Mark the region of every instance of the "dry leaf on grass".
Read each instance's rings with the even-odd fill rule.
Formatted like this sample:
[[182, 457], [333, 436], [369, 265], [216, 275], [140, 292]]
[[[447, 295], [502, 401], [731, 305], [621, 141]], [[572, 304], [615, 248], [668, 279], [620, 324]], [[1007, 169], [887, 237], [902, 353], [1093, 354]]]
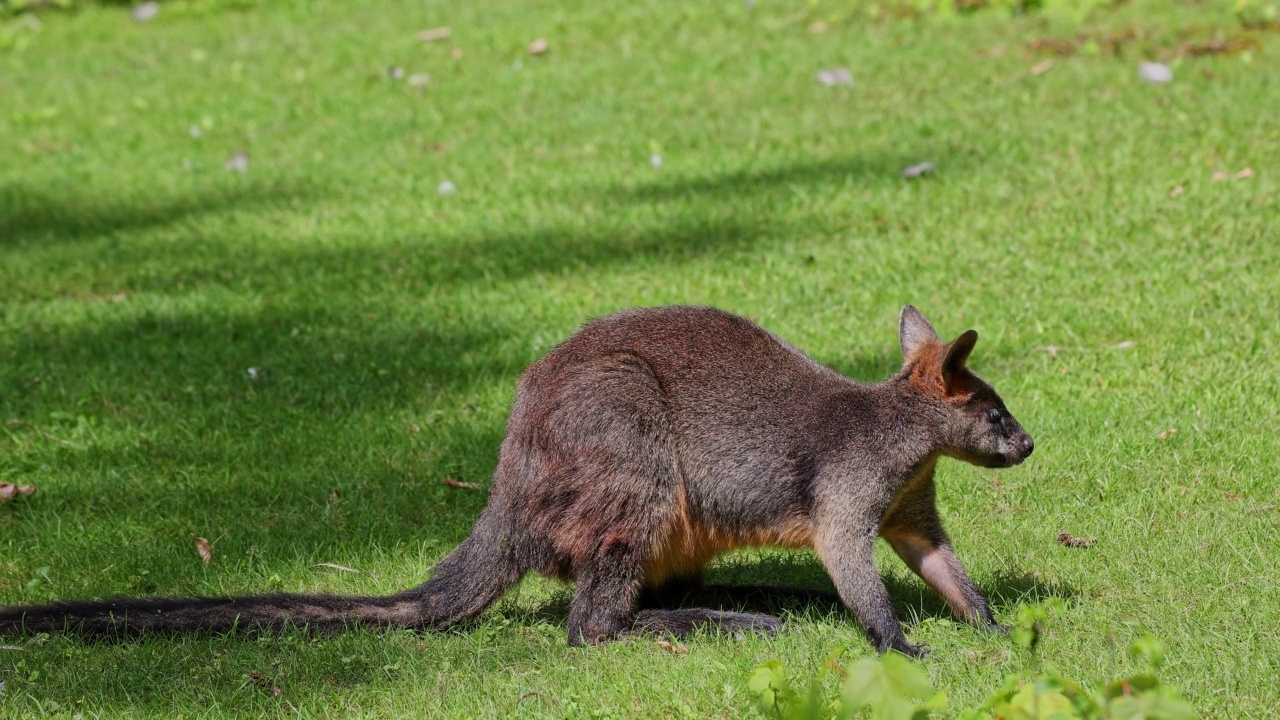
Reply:
[[1183, 194], [1184, 190], [1183, 185], [1177, 185], [1169, 191], [1169, 198], [1175, 198]]
[[1033, 76], [1038, 76], [1043, 74], [1049, 70], [1054, 66], [1054, 62], [1051, 60], [1045, 60], [1033, 66], [1030, 70], [1030, 74]]
[[1217, 182], [1227, 181], [1228, 177], [1227, 173], [1219, 170], [1214, 172], [1211, 176], [1211, 180]]
[[665, 640], [658, 640], [656, 643], [658, 647], [677, 655], [686, 654], [689, 652], [689, 648], [685, 645], [681, 644], [674, 644]]
[[1066, 532], [1060, 532], [1056, 539], [1058, 543], [1067, 547], [1078, 548], [1087, 548], [1092, 546], [1097, 543], [1097, 538], [1084, 538], [1073, 536]]
[[1059, 55], [1068, 56], [1076, 53], [1078, 41], [1076, 39], [1060, 38], [1035, 38], [1027, 42], [1026, 46], [1029, 50], [1051, 52]]
[[477, 490], [483, 489], [481, 488], [483, 487], [477, 484], [459, 481], [452, 478], [446, 478], [442, 479], [442, 483], [448, 486], [462, 489]]
[[197, 552], [202, 560], [204, 564], [208, 565], [211, 561], [213, 556], [211, 546], [208, 540], [202, 537], [193, 536], [194, 541]]
[[266, 677], [257, 670], [251, 670], [248, 675], [252, 682], [262, 688], [270, 688], [270, 692], [273, 697], [278, 697], [282, 692], [280, 688], [273, 683], [271, 679]]
[[527, 51], [532, 55], [540, 55], [545, 53], [549, 49], [548, 41], [544, 38], [538, 38], [531, 42], [527, 47]]
[[1136, 346], [1135, 342], [1130, 340], [1126, 340], [1116, 344], [1114, 349], [1125, 350], [1130, 349]]
[[320, 563], [310, 566], [313, 568], [318, 568], [322, 567], [335, 569], [340, 571], [352, 573], [359, 573], [360, 571], [356, 569], [340, 565], [334, 563], [324, 562], [325, 563]]
[[1161, 440], [1165, 440], [1178, 432], [1176, 428], [1171, 427], [1165, 430], [1164, 430], [1157, 434], [1157, 439]]
[[1212, 55], [1232, 55], [1258, 49], [1260, 45], [1259, 41], [1252, 37], [1239, 36], [1235, 37], [1218, 38], [1204, 42], [1186, 44], [1182, 49], [1184, 54], [1193, 57]]
[[1240, 180], [1254, 177], [1254, 171], [1249, 167], [1245, 167], [1233, 175], [1231, 179]]
[[424, 42], [433, 42], [451, 37], [451, 28], [446, 26], [428, 29], [421, 32], [417, 36], [419, 41]]
[[8, 482], [0, 482], [0, 502], [11, 500], [18, 495], [29, 495], [36, 493], [36, 488], [31, 485], [25, 485], [21, 486]]
[[828, 28], [827, 22], [822, 21], [815, 21], [808, 26], [809, 32], [813, 34], [820, 34], [825, 32]]

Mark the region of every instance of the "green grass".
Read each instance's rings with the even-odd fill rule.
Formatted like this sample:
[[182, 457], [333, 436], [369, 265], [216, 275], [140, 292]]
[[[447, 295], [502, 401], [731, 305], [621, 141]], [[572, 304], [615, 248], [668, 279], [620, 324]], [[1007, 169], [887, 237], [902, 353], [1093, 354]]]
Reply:
[[[430, 3], [289, 0], [201, 12], [169, 4], [151, 24], [135, 24], [120, 7], [48, 15], [26, 49], [0, 55], [0, 480], [38, 485], [38, 494], [0, 505], [0, 604], [105, 596], [282, 590], [384, 593], [416, 584], [469, 530], [485, 494], [442, 485], [444, 477], [487, 483], [519, 371], [589, 318], [629, 306], [703, 302], [746, 314], [848, 375], [874, 381], [896, 369], [896, 311], [912, 301], [949, 335], [974, 326], [982, 337], [972, 360], [1038, 441], [1027, 465], [1000, 473], [948, 462], [939, 471], [943, 509], [960, 555], [1006, 621], [1019, 601], [1062, 596], [1070, 607], [1042, 643], [1046, 667], [1091, 684], [1133, 668], [1123, 648], [1147, 631], [1166, 642], [1169, 679], [1208, 717], [1273, 716], [1280, 661], [1278, 401], [1280, 390], [1279, 36], [1262, 33], [1249, 54], [1176, 59], [1174, 84], [1142, 84], [1135, 69], [1142, 56], [1165, 57], [1192, 36], [1240, 32], [1224, 3], [1139, 3], [1098, 12], [1081, 28], [993, 11], [952, 19], [875, 18], [833, 2], [694, 3], [476, 0]], [[570, 650], [563, 627], [568, 590], [532, 576], [476, 626], [441, 634], [379, 633], [145, 640], [112, 646], [45, 637], [0, 652], [0, 717], [740, 716], [751, 712], [745, 676], [770, 658], [812, 670], [835, 646], [870, 652], [849, 615], [796, 606], [777, 639], [697, 639], [679, 656], [646, 641]], [[1007, 638], [984, 636], [952, 621], [941, 604], [884, 549], [881, 566], [911, 638], [934, 648], [924, 667], [955, 708], [978, 701], [1026, 662]], [[724, 558], [714, 579], [830, 586], [809, 554], [761, 551]], [[1139, 30], [1120, 52], [1063, 56], [1038, 76], [1028, 39]], [[851, 69], [854, 87], [822, 88], [812, 76], [833, 65]], [[932, 179], [903, 181], [901, 167], [928, 159], [939, 167]], [[421, 90], [387, 76], [389, 66], [432, 76]], [[1056, 545], [1059, 531], [1100, 538], [1090, 550]], [[422, 45], [417, 30], [451, 25], [451, 39]], [[1214, 183], [1210, 174], [1249, 166], [1254, 178]], [[191, 536], [210, 539], [215, 560], [201, 564]], [[250, 158], [245, 173], [224, 166], [239, 149]], [[551, 50], [532, 58], [524, 46], [546, 36]], [[359, 575], [311, 567], [323, 561], [354, 567]]]

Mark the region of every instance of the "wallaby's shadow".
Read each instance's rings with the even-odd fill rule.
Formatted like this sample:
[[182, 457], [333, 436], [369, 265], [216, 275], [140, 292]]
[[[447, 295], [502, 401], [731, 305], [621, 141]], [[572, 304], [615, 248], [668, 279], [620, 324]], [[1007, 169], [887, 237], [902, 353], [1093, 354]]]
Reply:
[[1079, 589], [1070, 584], [1056, 581], [1045, 581], [1034, 578], [1025, 573], [1016, 573], [1008, 571], [997, 571], [982, 587], [993, 607], [1000, 609], [1010, 608], [1020, 603], [1033, 603], [1053, 598], [1072, 600], [1080, 595]]
[[[845, 608], [822, 565], [808, 553], [790, 553], [783, 555], [773, 554], [750, 560], [733, 558], [710, 569], [704, 586], [666, 588], [662, 592], [644, 591], [641, 597], [640, 607], [670, 609], [699, 607], [726, 611], [760, 613], [777, 616], [843, 617], [856, 625], [856, 620]], [[976, 579], [996, 615], [1023, 602], [1034, 602], [1053, 597], [1071, 599], [1078, 595], [1077, 589], [1067, 584], [1041, 581], [1023, 574], [1000, 571], [987, 578]], [[913, 623], [929, 618], [955, 619], [944, 601], [918, 578], [895, 574], [881, 574], [895, 611], [904, 622]], [[540, 622], [564, 623], [568, 615], [573, 591], [565, 589], [536, 607], [529, 609], [514, 609], [506, 613], [507, 617], [532, 624]]]

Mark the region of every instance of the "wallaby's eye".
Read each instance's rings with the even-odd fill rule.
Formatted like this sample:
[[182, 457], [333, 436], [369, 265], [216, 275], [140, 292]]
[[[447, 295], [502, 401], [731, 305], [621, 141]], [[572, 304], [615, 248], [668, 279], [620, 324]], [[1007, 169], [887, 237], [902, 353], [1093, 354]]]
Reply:
[[1002, 412], [997, 408], [993, 408], [987, 409], [986, 416], [989, 423], [996, 424], [1000, 423], [1002, 418]]

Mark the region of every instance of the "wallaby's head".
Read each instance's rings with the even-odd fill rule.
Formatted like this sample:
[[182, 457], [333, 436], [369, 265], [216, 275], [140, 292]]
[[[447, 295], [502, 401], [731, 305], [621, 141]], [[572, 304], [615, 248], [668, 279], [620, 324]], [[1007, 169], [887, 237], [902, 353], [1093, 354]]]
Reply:
[[903, 307], [900, 318], [900, 344], [906, 362], [899, 378], [905, 381], [910, 389], [939, 414], [941, 421], [937, 426], [940, 449], [944, 454], [984, 467], [1006, 467], [1022, 463], [1031, 453], [1034, 446], [1033, 440], [1006, 408], [1002, 400], [992, 387], [968, 368], [967, 361], [977, 340], [977, 333], [973, 330], [966, 331], [950, 343], [943, 343], [929, 322], [913, 305]]

